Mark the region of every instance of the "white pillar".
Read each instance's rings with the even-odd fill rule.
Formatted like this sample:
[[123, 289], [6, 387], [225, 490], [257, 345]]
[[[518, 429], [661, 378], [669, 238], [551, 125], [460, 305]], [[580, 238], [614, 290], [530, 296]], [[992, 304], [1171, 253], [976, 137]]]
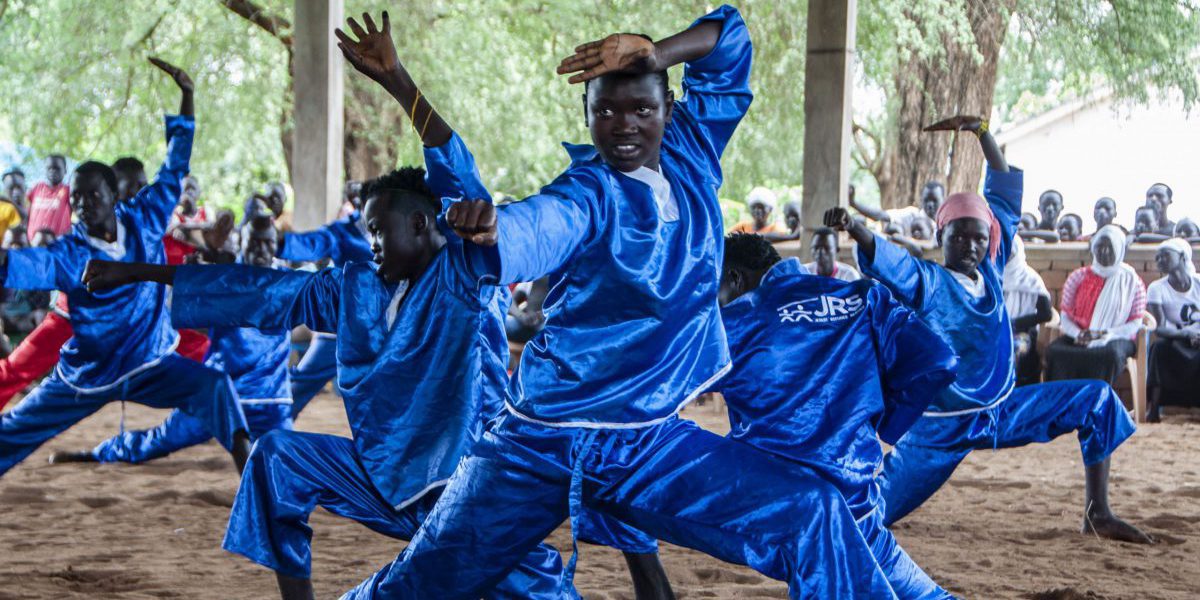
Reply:
[[[808, 0], [806, 65], [805, 69], [803, 175], [802, 222], [806, 233], [822, 225], [822, 217], [827, 209], [847, 205], [847, 189], [849, 181], [850, 165], [854, 41], [856, 33], [856, 0]], [[804, 235], [802, 255], [807, 260], [812, 256], [808, 236]]]
[[294, 137], [292, 179], [295, 196], [294, 226], [299, 230], [315, 228], [335, 217], [341, 205], [343, 166], [343, 59], [335, 44], [333, 29], [343, 25], [343, 0], [294, 0]]

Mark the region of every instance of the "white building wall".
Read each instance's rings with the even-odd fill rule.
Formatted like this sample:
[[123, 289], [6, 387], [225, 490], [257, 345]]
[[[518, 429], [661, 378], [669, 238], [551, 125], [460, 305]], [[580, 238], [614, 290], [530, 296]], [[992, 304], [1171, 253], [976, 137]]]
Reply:
[[1095, 200], [1103, 196], [1115, 198], [1118, 206], [1118, 223], [1131, 228], [1136, 208], [1144, 204], [1145, 191], [1155, 182], [1162, 181], [1174, 189], [1174, 202], [1168, 214], [1175, 222], [1186, 216], [1200, 222], [1200, 109], [1189, 118], [1180, 102], [1164, 102], [1147, 106], [1115, 108], [1110, 98], [1102, 100], [1058, 118], [1033, 121], [997, 134], [1010, 162], [1026, 170], [1024, 210], [1037, 214], [1037, 198], [1045, 189], [1058, 189], [1064, 196], [1065, 212], [1079, 213], [1083, 218], [1086, 232], [1095, 229], [1091, 211]]

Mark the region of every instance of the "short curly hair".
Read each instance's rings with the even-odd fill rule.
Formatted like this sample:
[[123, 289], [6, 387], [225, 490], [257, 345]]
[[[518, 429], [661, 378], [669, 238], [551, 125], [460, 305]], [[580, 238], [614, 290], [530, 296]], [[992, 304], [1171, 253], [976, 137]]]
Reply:
[[83, 174], [91, 174], [100, 176], [109, 187], [110, 191], [115, 195], [118, 189], [117, 178], [113, 169], [106, 164], [96, 161], [87, 161], [77, 166], [75, 170], [76, 176]]
[[732, 233], [725, 238], [724, 265], [726, 269], [737, 268], [752, 271], [765, 271], [782, 260], [778, 252], [770, 242], [760, 235], [747, 233]]
[[422, 167], [405, 166], [394, 170], [380, 177], [366, 181], [362, 184], [361, 197], [366, 201], [374, 197], [391, 201], [394, 197], [393, 192], [405, 192], [410, 197], [421, 198], [419, 208], [435, 214], [440, 211], [440, 203], [426, 183], [425, 178], [426, 172]]

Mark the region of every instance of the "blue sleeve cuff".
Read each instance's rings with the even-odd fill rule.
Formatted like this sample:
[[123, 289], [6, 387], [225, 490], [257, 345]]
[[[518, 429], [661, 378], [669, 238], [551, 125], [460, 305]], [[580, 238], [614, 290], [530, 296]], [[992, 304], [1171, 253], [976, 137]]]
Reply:
[[[455, 259], [472, 286], [482, 283], [491, 284], [496, 284], [500, 275], [500, 259], [498, 245], [489, 247], [478, 245], [462, 239], [451, 229], [445, 219], [445, 215], [450, 206], [462, 199], [441, 198], [442, 210], [437, 219], [438, 227], [446, 238], [449, 249], [456, 253]], [[499, 228], [502, 237], [503, 228]]]
[[722, 30], [719, 38], [712, 51], [705, 56], [687, 63], [685, 80], [693, 75], [692, 71], [707, 72], [722, 72], [731, 70], [741, 61], [746, 59], [753, 52], [748, 30], [738, 10], [730, 5], [722, 5], [708, 14], [696, 20], [691, 27], [707, 22], [714, 21], [722, 21]]
[[426, 182], [435, 195], [442, 197], [491, 200], [491, 195], [482, 182], [473, 156], [462, 139], [456, 132], [452, 132], [451, 137], [446, 143], [435, 147], [424, 147], [423, 151], [426, 168]]

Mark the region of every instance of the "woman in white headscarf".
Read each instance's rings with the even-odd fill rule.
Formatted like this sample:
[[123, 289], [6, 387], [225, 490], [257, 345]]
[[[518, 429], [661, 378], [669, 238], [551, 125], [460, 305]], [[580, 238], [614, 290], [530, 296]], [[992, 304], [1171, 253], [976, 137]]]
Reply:
[[1192, 247], [1185, 239], [1173, 238], [1161, 243], [1156, 255], [1156, 264], [1163, 277], [1151, 283], [1148, 289], [1147, 309], [1157, 320], [1156, 340], [1150, 349], [1148, 369], [1148, 396], [1147, 419], [1153, 422], [1159, 421], [1161, 405], [1195, 405], [1198, 395], [1195, 391], [1200, 384], [1200, 282], [1192, 256]]
[[1016, 374], [1018, 386], [1040, 383], [1041, 359], [1037, 349], [1038, 326], [1051, 320], [1052, 314], [1050, 293], [1040, 275], [1027, 264], [1024, 245], [1020, 237], [1015, 235], [1009, 259], [1005, 266], [1002, 283], [1002, 290], [1007, 310], [1011, 320], [1016, 352]]
[[1126, 360], [1136, 352], [1136, 346], [1133, 340], [1141, 326], [1146, 304], [1146, 293], [1144, 285], [1133, 268], [1123, 262], [1126, 246], [1126, 235], [1119, 227], [1109, 225], [1100, 229], [1091, 239], [1092, 266], [1079, 268], [1070, 275], [1063, 289], [1060, 302], [1062, 336], [1047, 349], [1047, 380], [1098, 379], [1112, 383], [1124, 367]]

